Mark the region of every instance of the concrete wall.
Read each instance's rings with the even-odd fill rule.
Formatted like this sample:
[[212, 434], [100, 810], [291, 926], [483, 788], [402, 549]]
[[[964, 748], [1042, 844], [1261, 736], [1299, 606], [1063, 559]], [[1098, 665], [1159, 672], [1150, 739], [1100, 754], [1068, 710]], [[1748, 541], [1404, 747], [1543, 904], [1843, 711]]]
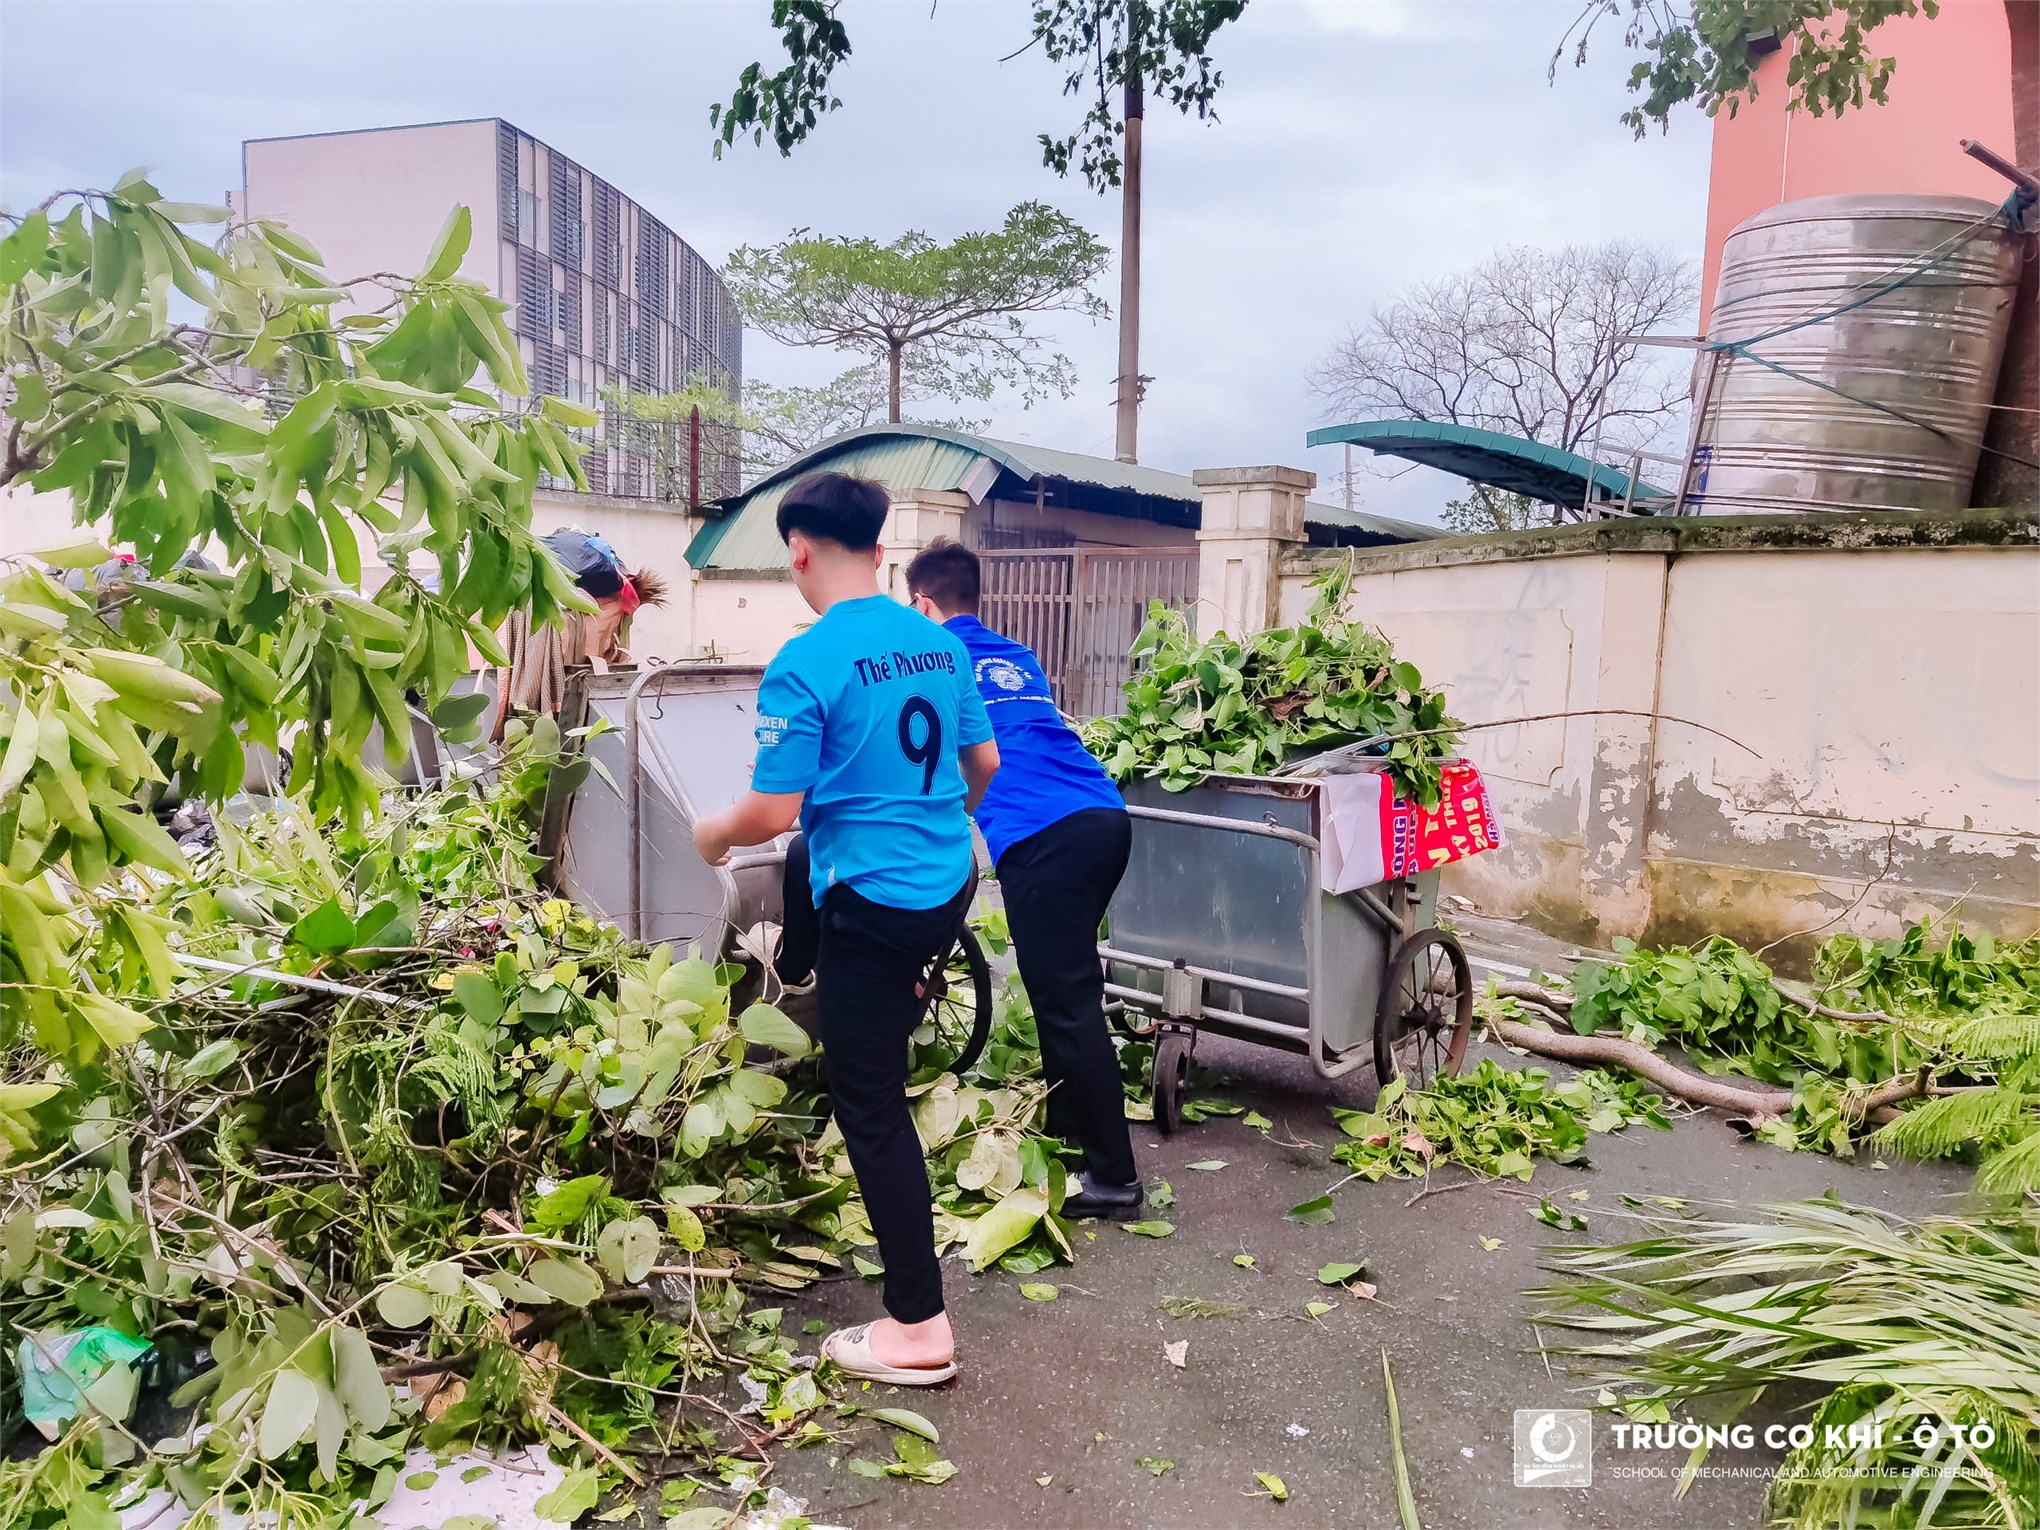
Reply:
[[[1474, 730], [1464, 748], [1489, 781], [1511, 844], [1453, 868], [1452, 885], [1482, 908], [1602, 943], [1614, 935], [1686, 941], [1718, 930], [1757, 945], [1821, 927], [1888, 934], [1924, 914], [1958, 908], [1965, 924], [2021, 936], [2040, 929], [2040, 515], [1960, 516], [1893, 526], [1853, 515], [1610, 523], [1355, 554], [1349, 612], [1384, 630], [1470, 724], [1558, 713], [1603, 713]], [[1280, 617], [1295, 621], [1311, 598], [1304, 581], [1343, 554], [1307, 549], [1284, 559]], [[1807, 934], [1776, 954], [1803, 958], [1819, 936]]]

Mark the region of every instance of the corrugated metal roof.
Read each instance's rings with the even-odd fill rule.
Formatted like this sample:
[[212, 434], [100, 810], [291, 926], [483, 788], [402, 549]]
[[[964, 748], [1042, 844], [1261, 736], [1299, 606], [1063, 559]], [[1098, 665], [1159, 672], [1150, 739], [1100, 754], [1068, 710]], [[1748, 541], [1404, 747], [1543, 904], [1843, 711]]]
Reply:
[[853, 442], [851, 437], [837, 438], [849, 448], [835, 451], [831, 442], [790, 463], [744, 493], [725, 500], [726, 514], [700, 531], [688, 548], [686, 559], [693, 567], [732, 570], [778, 570], [786, 566], [786, 550], [777, 533], [776, 515], [785, 493], [798, 478], [826, 463], [829, 469], [877, 481], [893, 492], [912, 488], [954, 490], [962, 487], [981, 460], [981, 454], [966, 446], [927, 436], [890, 434]]
[[[687, 549], [687, 561], [696, 568], [729, 571], [777, 570], [785, 567], [785, 550], [777, 535], [776, 512], [787, 488], [802, 475], [825, 468], [872, 479], [895, 492], [912, 489], [959, 490], [989, 461], [998, 471], [992, 492], [997, 497], [1027, 498], [1037, 480], [1060, 486], [1057, 504], [1193, 529], [1201, 519], [1201, 496], [1189, 476], [1100, 457], [987, 438], [933, 426], [884, 424], [846, 433], [807, 452], [741, 493], [722, 500], [723, 516], [700, 531]], [[1438, 529], [1318, 504], [1306, 505], [1306, 522], [1322, 530], [1396, 541], [1431, 539], [1444, 534]]]
[[1439, 526], [1408, 522], [1355, 509], [1349, 510], [1342, 506], [1307, 501], [1305, 507], [1306, 525], [1326, 528], [1334, 532], [1349, 530], [1361, 534], [1402, 542], [1440, 539], [1448, 534]]

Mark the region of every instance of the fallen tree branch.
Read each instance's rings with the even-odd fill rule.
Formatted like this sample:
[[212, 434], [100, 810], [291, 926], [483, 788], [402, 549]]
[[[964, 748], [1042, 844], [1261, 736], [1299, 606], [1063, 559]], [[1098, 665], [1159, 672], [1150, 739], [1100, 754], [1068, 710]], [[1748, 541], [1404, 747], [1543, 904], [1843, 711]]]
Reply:
[[[1642, 1044], [1611, 1036], [1583, 1036], [1567, 1031], [1550, 1030], [1488, 1015], [1486, 1022], [1492, 1034], [1506, 1045], [1541, 1056], [1579, 1064], [1604, 1064], [1619, 1067], [1690, 1103], [1736, 1112], [1754, 1118], [1780, 1117], [1792, 1110], [1794, 1091], [1754, 1082], [1738, 1084], [1684, 1070]], [[1888, 1079], [1864, 1094], [1852, 1096], [1845, 1103], [1858, 1119], [1868, 1118], [1911, 1099], [1966, 1092], [1969, 1086], [1947, 1087], [1936, 1084], [1930, 1068], [1920, 1067], [1916, 1072]]]
[[1892, 1025], [1903, 1025], [1902, 1021], [1881, 1011], [1851, 1011], [1834, 1008], [1795, 991], [1783, 982], [1773, 978], [1772, 985], [1782, 997], [1796, 1006], [1823, 1017], [1852, 1022], [1874, 1022]]
[[1540, 1028], [1491, 1016], [1486, 1021], [1492, 1033], [1507, 1045], [1539, 1055], [1581, 1064], [1608, 1064], [1620, 1067], [1689, 1102], [1756, 1116], [1781, 1116], [1790, 1110], [1793, 1102], [1792, 1091], [1763, 1085], [1739, 1086], [1714, 1078], [1687, 1072], [1641, 1044], [1603, 1035], [1586, 1036]]
[[1490, 985], [1490, 992], [1493, 996], [1511, 998], [1536, 1004], [1561, 1014], [1569, 1013], [1574, 1001], [1569, 994], [1554, 991], [1540, 984], [1524, 981], [1493, 979]]

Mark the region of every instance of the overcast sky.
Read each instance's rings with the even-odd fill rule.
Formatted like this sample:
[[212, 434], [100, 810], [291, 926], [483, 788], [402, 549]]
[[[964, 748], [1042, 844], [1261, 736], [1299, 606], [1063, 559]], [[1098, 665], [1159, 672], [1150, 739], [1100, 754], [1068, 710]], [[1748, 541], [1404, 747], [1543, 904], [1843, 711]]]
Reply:
[[[1036, 135], [1070, 130], [1080, 112], [1038, 53], [999, 62], [1028, 39], [1027, 0], [937, 0], [846, 1], [840, 7], [856, 52], [837, 80], [844, 107], [789, 159], [746, 145], [713, 160], [706, 114], [748, 60], [773, 57], [768, 0], [483, 0], [218, 3], [0, 0], [0, 201], [19, 207], [61, 186], [102, 185], [145, 163], [171, 198], [214, 201], [237, 182], [244, 138], [498, 115], [577, 159], [651, 209], [711, 260], [803, 227], [889, 239], [912, 227], [944, 238], [996, 224], [1016, 201], [1047, 200], [1116, 246], [1119, 205], [1041, 167]], [[1414, 280], [1477, 263], [1498, 246], [1638, 237], [1698, 259], [1704, 224], [1709, 123], [1682, 113], [1670, 134], [1636, 142], [1620, 123], [1625, 66], [1611, 33], [1587, 68], [1545, 71], [1581, 0], [1255, 0], [1215, 47], [1225, 76], [1217, 123], [1149, 116], [1143, 371], [1154, 377], [1142, 417], [1141, 460], [1171, 470], [1277, 462], [1316, 469], [1335, 498], [1338, 449], [1305, 450], [1304, 432], [1323, 421], [1303, 375], [1338, 333]], [[1051, 328], [1080, 375], [1070, 400], [995, 408], [990, 434], [1111, 455], [1114, 340], [1110, 326], [1069, 319]], [[1429, 520], [1459, 481], [1423, 469], [1361, 482], [1362, 503], [1382, 513]], [[747, 335], [746, 372], [774, 381], [820, 381], [848, 362], [828, 353], [789, 350]]]

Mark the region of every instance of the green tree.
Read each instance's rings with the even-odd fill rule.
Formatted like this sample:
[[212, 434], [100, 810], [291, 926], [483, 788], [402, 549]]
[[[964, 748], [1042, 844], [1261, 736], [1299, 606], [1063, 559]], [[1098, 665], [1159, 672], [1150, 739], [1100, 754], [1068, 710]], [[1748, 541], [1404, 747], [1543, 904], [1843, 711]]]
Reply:
[[691, 506], [719, 496], [728, 471], [741, 476], [745, 438], [757, 425], [729, 390], [698, 373], [682, 389], [669, 393], [647, 393], [616, 383], [601, 391], [611, 443], [647, 459], [651, 468], [651, 497], [666, 502], [686, 502]]
[[[874, 363], [849, 369], [824, 384], [779, 386], [755, 379], [746, 380], [744, 452], [746, 478], [755, 478], [837, 436], [885, 420], [888, 412], [887, 371]], [[910, 408], [917, 399], [936, 396], [931, 380], [916, 376], [918, 369], [910, 359], [903, 376], [903, 408]], [[972, 434], [981, 431], [990, 423], [983, 419], [949, 418], [921, 422]]]
[[1472, 484], [1466, 497], [1446, 502], [1440, 512], [1441, 523], [1458, 535], [1477, 535], [1530, 528], [1551, 519], [1550, 513], [1528, 497], [1482, 484]]
[[[100, 566], [124, 542], [139, 561], [119, 582], [80, 594], [38, 567], [9, 575], [0, 595], [0, 1049], [31, 1042], [77, 1069], [144, 1032], [151, 1021], [112, 994], [164, 993], [176, 972], [164, 919], [137, 904], [94, 900], [138, 867], [176, 874], [183, 858], [147, 808], [166, 777], [213, 799], [240, 787], [246, 743], [289, 748], [292, 784], [320, 815], [369, 816], [388, 782], [365, 756], [376, 727], [394, 758], [409, 735], [407, 693], [437, 708], [475, 649], [500, 660], [493, 629], [515, 608], [542, 622], [583, 601], [529, 531], [532, 489], [542, 472], [579, 483], [578, 448], [566, 430], [594, 418], [553, 398], [533, 410], [502, 402], [527, 386], [500, 303], [455, 273], [470, 238], [469, 213], [456, 208], [417, 278], [331, 279], [306, 243], [271, 221], [231, 225], [210, 245], [184, 226], [228, 223], [228, 210], [168, 202], [136, 171], [106, 191], [62, 192], [19, 219], [0, 245], [0, 411], [7, 421], [0, 487], [69, 493], [80, 535], [48, 560], [67, 567]], [[362, 593], [365, 541], [391, 570], [373, 596]], [[202, 548], [226, 564], [217, 574], [186, 562]], [[418, 576], [421, 557], [437, 567], [436, 589]]]
[[868, 238], [824, 237], [800, 229], [778, 246], [735, 250], [721, 273], [746, 321], [773, 338], [792, 345], [832, 347], [868, 357], [885, 371], [888, 421], [899, 421], [910, 374], [931, 396], [989, 398], [1001, 384], [1017, 389], [1027, 402], [1053, 391], [1067, 397], [1075, 380], [1067, 357], [1050, 351], [1026, 323], [1025, 315], [1064, 311], [1102, 318], [1109, 310], [1088, 287], [1110, 259], [1107, 249], [1073, 220], [1039, 202], [1015, 206], [998, 230], [965, 234], [947, 245], [914, 230], [885, 245]]
[[[1143, 121], [1148, 93], [1186, 114], [1215, 121], [1213, 104], [1223, 79], [1209, 51], [1214, 34], [1243, 14], [1247, 0], [1034, 0], [1029, 43], [1065, 69], [1064, 94], [1094, 101], [1073, 133], [1040, 135], [1044, 165], [1065, 176], [1074, 162], [1094, 190], [1120, 189], [1122, 202], [1120, 329], [1116, 456], [1136, 460], [1138, 408], [1145, 382], [1139, 370], [1141, 179]], [[710, 108], [716, 155], [742, 132], [761, 145], [768, 134], [784, 156], [816, 127], [821, 116], [843, 105], [829, 90], [834, 70], [852, 51], [848, 33], [836, 16], [837, 0], [773, 0], [772, 17], [789, 62], [769, 74], [758, 61], [745, 67], [730, 100]]]
[[1740, 101], [1757, 95], [1756, 70], [1766, 56], [1788, 46], [1792, 49], [1785, 80], [1789, 106], [1817, 116], [1884, 101], [1896, 59], [1872, 53], [1868, 33], [1894, 16], [1939, 15], [1935, 0], [1642, 0], [1589, 0], [1552, 57], [1553, 75], [1568, 48], [1582, 64], [1597, 23], [1611, 17], [1623, 23], [1622, 46], [1650, 55], [1634, 64], [1627, 85], [1640, 100], [1621, 118], [1641, 138], [1652, 122], [1665, 129], [1674, 106], [1693, 100], [1711, 117], [1725, 108], [1732, 118]]

